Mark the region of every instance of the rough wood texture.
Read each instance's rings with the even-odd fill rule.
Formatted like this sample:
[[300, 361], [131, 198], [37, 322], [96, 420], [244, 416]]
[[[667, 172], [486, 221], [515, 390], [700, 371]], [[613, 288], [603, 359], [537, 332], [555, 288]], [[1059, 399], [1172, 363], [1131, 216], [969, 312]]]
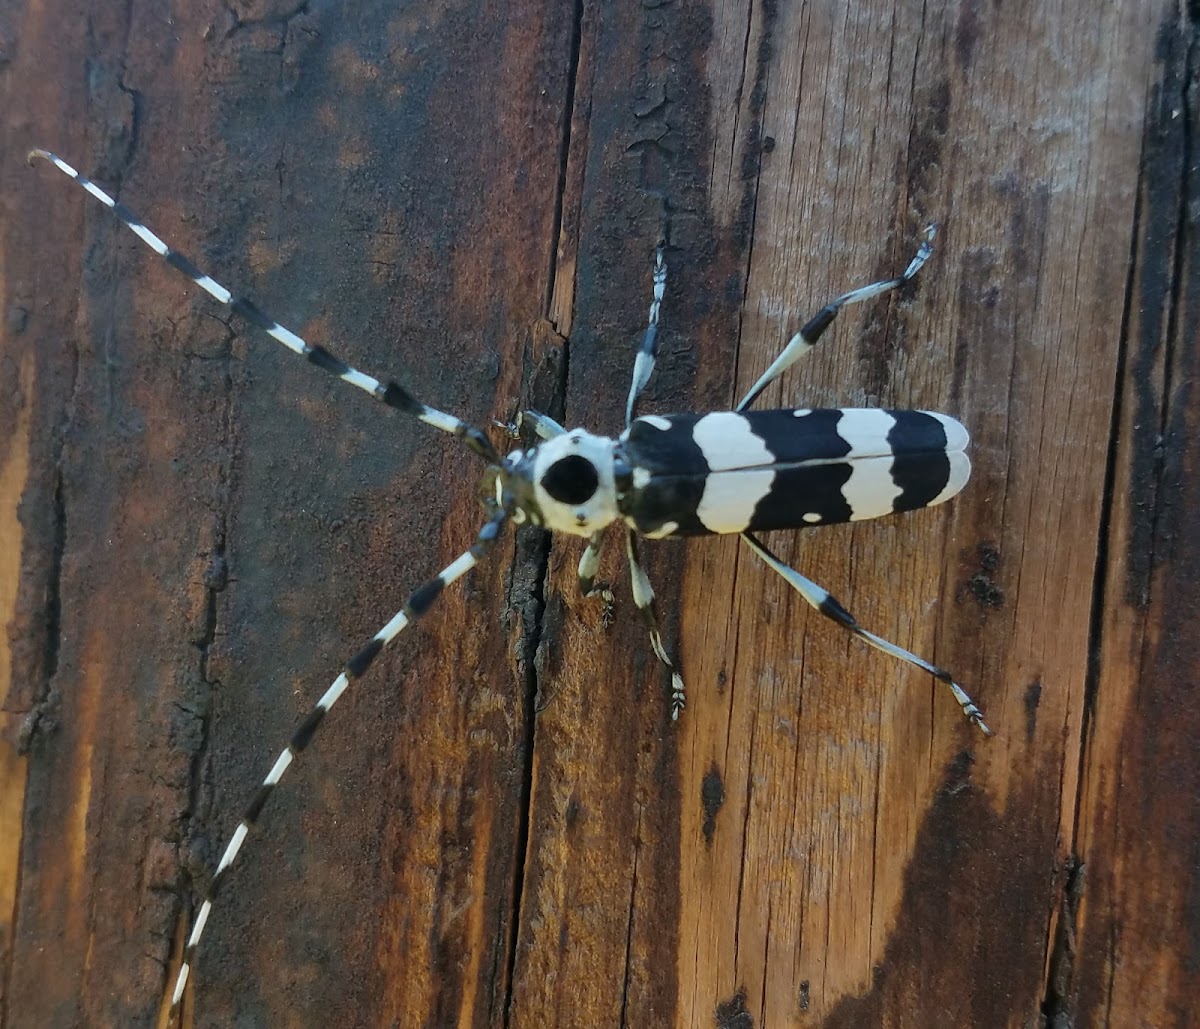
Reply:
[[671, 726], [664, 683], [630, 602], [615, 536], [603, 561], [620, 601], [611, 629], [574, 588], [579, 543], [518, 532], [345, 698], [275, 800], [222, 895], [203, 946], [185, 1017], [195, 1026], [982, 1026], [1187, 1025], [1200, 992], [1200, 732], [1196, 461], [1197, 314], [1194, 24], [1175, 2], [865, 3], [361, 3], [109, 5], [58, 0], [0, 9], [0, 286], [0, 622], [0, 704], [0, 1026], [157, 1025], [192, 905], [242, 809], [296, 720], [412, 587], [468, 546], [479, 520], [477, 464], [452, 444], [326, 380], [207, 301], [59, 174], [23, 166], [29, 146], [49, 146], [116, 191], [160, 233], [290, 326], [483, 426], [528, 405], [615, 433], [646, 308], [653, 244], [670, 234], [662, 356], [645, 411], [727, 407], [829, 295], [903, 267], [925, 222], [942, 222], [936, 258], [904, 294], [851, 311], [767, 402], [928, 407], [959, 415], [973, 431], [974, 480], [951, 506], [888, 521], [775, 537], [780, 554], [835, 591], [865, 625], [959, 672], [999, 734], [983, 742], [939, 686], [840, 635], [730, 539], [648, 545], [643, 550], [691, 690], [683, 723]]

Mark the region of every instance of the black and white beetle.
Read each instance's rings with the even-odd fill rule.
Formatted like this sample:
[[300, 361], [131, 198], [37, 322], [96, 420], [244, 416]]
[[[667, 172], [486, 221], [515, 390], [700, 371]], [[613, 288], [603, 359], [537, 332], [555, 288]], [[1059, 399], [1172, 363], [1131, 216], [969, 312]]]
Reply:
[[172, 1017], [179, 1005], [216, 893], [275, 786], [351, 681], [363, 675], [381, 650], [432, 606], [444, 588], [473, 568], [497, 538], [504, 521], [531, 524], [588, 538], [577, 572], [581, 591], [590, 597], [606, 591], [595, 583], [603, 530], [619, 521], [624, 531], [634, 601], [645, 622], [655, 654], [672, 675], [671, 716], [677, 718], [685, 703], [683, 680], [663, 645], [654, 610], [654, 592], [638, 557], [636, 537], [659, 538], [734, 533], [817, 610], [873, 647], [918, 667], [947, 684], [969, 720], [990, 736], [978, 707], [946, 671], [865, 630], [832, 595], [776, 558], [753, 532], [860, 520], [939, 504], [960, 492], [970, 475], [966, 429], [952, 417], [932, 412], [849, 409], [749, 410], [764, 388], [815, 345], [842, 308], [900, 287], [918, 273], [932, 252], [933, 225], [906, 270], [895, 279], [872, 283], [838, 296], [802, 327], [733, 411], [635, 417], [636, 403], [655, 366], [659, 312], [667, 280], [662, 248], [656, 252], [648, 324], [636, 359], [626, 407], [626, 429], [616, 441], [579, 429], [567, 430], [542, 413], [524, 413], [540, 442], [501, 457], [483, 432], [452, 415], [425, 405], [395, 382], [384, 383], [348, 365], [319, 345], [311, 345], [242, 298], [236, 297], [155, 235], [129, 210], [52, 153], [34, 149], [29, 157], [46, 159], [108, 207], [139, 238], [201, 288], [298, 355], [397, 410], [459, 438], [485, 461], [485, 522], [472, 546], [411, 595], [405, 605], [347, 664], [299, 727], [268, 773], [224, 851], [190, 933], [171, 997]]

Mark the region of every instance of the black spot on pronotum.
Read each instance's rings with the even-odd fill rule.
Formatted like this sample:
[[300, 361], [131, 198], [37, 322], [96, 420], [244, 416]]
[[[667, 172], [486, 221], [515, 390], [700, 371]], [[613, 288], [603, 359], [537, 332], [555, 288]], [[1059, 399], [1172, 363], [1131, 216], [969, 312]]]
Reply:
[[563, 504], [575, 505], [585, 503], [594, 495], [599, 485], [598, 473], [591, 461], [579, 455], [570, 455], [553, 463], [542, 477], [541, 484], [549, 496]]
[[711, 846], [715, 834], [716, 816], [723, 804], [725, 796], [722, 777], [719, 769], [714, 762], [703, 778], [701, 785], [701, 796], [704, 819], [702, 826], [702, 830], [707, 846]]

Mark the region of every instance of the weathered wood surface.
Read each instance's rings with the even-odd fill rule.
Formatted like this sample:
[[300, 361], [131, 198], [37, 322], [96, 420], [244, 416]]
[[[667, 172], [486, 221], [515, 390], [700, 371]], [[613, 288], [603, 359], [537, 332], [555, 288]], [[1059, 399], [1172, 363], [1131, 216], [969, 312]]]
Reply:
[[902, 267], [926, 221], [942, 222], [936, 258], [904, 294], [849, 312], [768, 401], [934, 407], [960, 416], [973, 431], [974, 481], [951, 506], [890, 521], [776, 537], [780, 554], [835, 591], [866, 625], [958, 671], [999, 733], [985, 743], [936, 684], [839, 635], [729, 539], [643, 548], [691, 689], [679, 727], [628, 595], [615, 538], [603, 562], [621, 600], [610, 630], [574, 587], [579, 544], [521, 531], [346, 697], [271, 806], [215, 910], [186, 1014], [195, 1026], [977, 1026], [1190, 1024], [1200, 986], [1200, 736], [1196, 462], [1197, 406], [1193, 25], [1176, 3], [704, 3], [286, 4], [99, 5], [57, 0], [0, 9], [3, 330], [0, 371], [0, 698], [0, 1025], [155, 1025], [197, 890], [278, 748], [348, 655], [429, 575], [468, 545], [478, 524], [477, 465], [452, 444], [317, 375], [207, 301], [57, 173], [23, 164], [29, 146], [50, 146], [115, 190], [163, 235], [288, 324], [482, 426], [532, 405], [615, 433], [648, 300], [650, 252], [668, 224], [670, 269], [660, 365], [645, 410], [726, 407], [752, 382], [798, 323], [833, 293]]

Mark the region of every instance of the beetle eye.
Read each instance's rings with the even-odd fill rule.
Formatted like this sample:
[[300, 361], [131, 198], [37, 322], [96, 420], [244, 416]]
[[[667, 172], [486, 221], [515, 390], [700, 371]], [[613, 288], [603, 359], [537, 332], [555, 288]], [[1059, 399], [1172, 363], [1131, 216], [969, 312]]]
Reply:
[[594, 495], [599, 484], [598, 473], [590, 460], [579, 455], [570, 455], [553, 463], [542, 476], [541, 486], [551, 498], [565, 504], [575, 505], [584, 503]]

